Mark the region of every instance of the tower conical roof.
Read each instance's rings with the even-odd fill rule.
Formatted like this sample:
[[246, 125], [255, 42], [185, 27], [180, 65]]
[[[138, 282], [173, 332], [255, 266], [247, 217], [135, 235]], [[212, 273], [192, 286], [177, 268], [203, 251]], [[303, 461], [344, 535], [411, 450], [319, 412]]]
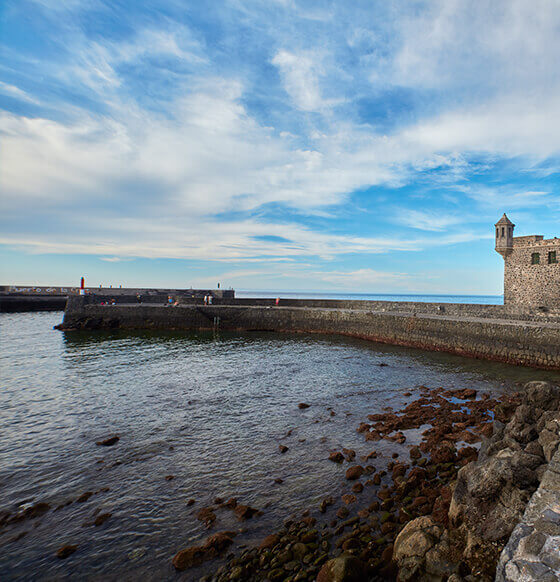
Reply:
[[505, 213], [504, 213], [502, 217], [500, 219], [495, 225], [496, 226], [500, 225], [515, 226], [509, 219]]

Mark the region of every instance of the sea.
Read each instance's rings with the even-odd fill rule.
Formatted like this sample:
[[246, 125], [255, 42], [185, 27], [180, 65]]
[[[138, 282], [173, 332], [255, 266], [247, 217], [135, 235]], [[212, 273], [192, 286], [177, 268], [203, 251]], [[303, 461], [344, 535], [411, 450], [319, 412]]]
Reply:
[[357, 300], [380, 301], [389, 301], [451, 303], [483, 304], [496, 305], [503, 305], [503, 295], [457, 295], [435, 294], [379, 294], [357, 293], [329, 292], [330, 293], [312, 291], [306, 292], [284, 291], [269, 291], [240, 290], [236, 292], [236, 297], [243, 298], [267, 298], [316, 299]]
[[[472, 388], [495, 395], [518, 389], [523, 383], [535, 379], [560, 380], [554, 373], [335, 336], [262, 333], [206, 333], [129, 331], [61, 332], [52, 328], [62, 320], [62, 312], [0, 313], [0, 516], [16, 516], [40, 502], [50, 506], [44, 515], [0, 525], [0, 580], [198, 580], [221, 562], [207, 563], [192, 572], [176, 573], [170, 560], [181, 548], [200, 543], [213, 531], [238, 531], [232, 552], [255, 544], [287, 519], [309, 509], [314, 516], [322, 497], [344, 493], [340, 466], [328, 461], [329, 452], [347, 447], [365, 456], [372, 448], [355, 429], [369, 414], [403, 406], [419, 387]], [[216, 510], [217, 519], [211, 531], [195, 518], [198, 510], [213, 504], [216, 497], [237, 499], [262, 511], [262, 515], [241, 524], [228, 509]], [[385, 462], [395, 444], [375, 443], [381, 457], [371, 462]], [[77, 551], [65, 560], [56, 557], [57, 550], [67, 544], [77, 545]], [[120, 441], [109, 447], [95, 444], [116, 434]], [[96, 516], [111, 514], [103, 524], [95, 525]], [[456, 298], [452, 301], [483, 302], [478, 298]], [[405, 447], [420, 437], [410, 433]], [[301, 401], [311, 405], [303, 411], [297, 407]], [[279, 444], [289, 447], [286, 454], [279, 453]], [[327, 295], [346, 299], [349, 295]]]

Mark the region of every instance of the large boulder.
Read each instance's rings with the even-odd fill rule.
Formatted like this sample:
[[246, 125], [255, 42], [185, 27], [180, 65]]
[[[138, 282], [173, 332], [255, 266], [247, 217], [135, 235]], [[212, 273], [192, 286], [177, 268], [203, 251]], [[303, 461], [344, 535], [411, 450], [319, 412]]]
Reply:
[[443, 532], [443, 529], [434, 523], [431, 517], [425, 516], [414, 519], [409, 522], [401, 531], [394, 542], [393, 559], [397, 564], [399, 571], [399, 581], [405, 582], [430, 580], [433, 578], [427, 577], [426, 568], [426, 556], [439, 542]]
[[343, 554], [340, 556], [330, 560], [323, 565], [317, 577], [316, 582], [362, 582], [367, 579], [367, 572], [366, 565], [359, 559], [351, 555]]

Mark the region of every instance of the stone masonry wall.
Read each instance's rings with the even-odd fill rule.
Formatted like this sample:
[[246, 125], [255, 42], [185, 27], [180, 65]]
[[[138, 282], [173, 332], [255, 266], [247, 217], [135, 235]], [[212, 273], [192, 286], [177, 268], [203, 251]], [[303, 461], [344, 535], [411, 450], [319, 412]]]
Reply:
[[[520, 237], [513, 239], [513, 251], [505, 259], [504, 294], [504, 301], [506, 306], [519, 305], [554, 308], [560, 307], [560, 239], [540, 240], [535, 240], [535, 237]], [[557, 263], [548, 264], [548, 255], [549, 251], [556, 251]], [[532, 264], [532, 253], [540, 254], [540, 264]]]
[[134, 306], [104, 306], [81, 303], [78, 298], [70, 298], [62, 329], [172, 329], [185, 330], [218, 328], [222, 330], [247, 331], [303, 332], [347, 335], [380, 342], [438, 351], [445, 351], [461, 355], [551, 369], [560, 369], [560, 323], [541, 323], [456, 316], [450, 317], [438, 315], [372, 311], [363, 309], [341, 309], [215, 305], [211, 306], [187, 305], [172, 307], [144, 305]]

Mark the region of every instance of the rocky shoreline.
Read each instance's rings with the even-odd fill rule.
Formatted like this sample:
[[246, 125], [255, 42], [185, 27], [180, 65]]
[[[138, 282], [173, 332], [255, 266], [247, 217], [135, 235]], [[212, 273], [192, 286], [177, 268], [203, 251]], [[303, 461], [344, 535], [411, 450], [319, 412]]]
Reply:
[[[419, 396], [401, 410], [370, 415], [355, 428], [373, 448], [370, 453], [358, 459], [354, 450], [333, 451], [325, 461], [340, 465], [340, 477], [349, 490], [340, 496], [326, 496], [317, 508], [311, 508], [268, 535], [258, 546], [227, 555], [225, 564], [201, 579], [206, 581], [263, 580], [290, 582], [316, 580], [320, 582], [387, 581], [473, 582], [494, 580], [500, 556], [560, 445], [560, 389], [546, 382], [530, 382], [519, 392], [497, 399], [470, 389], [452, 390], [420, 388]], [[234, 542], [235, 531], [211, 534], [204, 544], [184, 548], [175, 555], [173, 564], [177, 570], [184, 571], [227, 553]], [[396, 447], [391, 459], [382, 456], [374, 447], [381, 440], [390, 441]], [[237, 500], [217, 500], [217, 505], [198, 511], [210, 516], [217, 507], [228, 507], [237, 512]], [[418, 446], [408, 445], [407, 431], [422, 431]], [[560, 536], [560, 512], [557, 520], [547, 531]], [[502, 577], [501, 580], [522, 580], [522, 577]], [[254, 516], [256, 510], [245, 508], [250, 512], [243, 519]], [[547, 567], [555, 575], [553, 560]]]

